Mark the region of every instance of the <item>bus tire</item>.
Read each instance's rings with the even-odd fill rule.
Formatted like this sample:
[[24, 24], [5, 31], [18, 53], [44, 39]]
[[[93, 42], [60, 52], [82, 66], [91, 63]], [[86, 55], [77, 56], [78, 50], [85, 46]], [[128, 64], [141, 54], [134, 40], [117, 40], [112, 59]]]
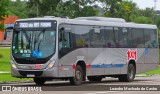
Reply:
[[75, 71], [75, 76], [71, 78], [70, 79], [70, 83], [73, 85], [80, 85], [82, 81], [83, 75], [82, 67], [78, 65], [77, 64]]
[[118, 76], [119, 81], [122, 82], [132, 82], [134, 80], [136, 71], [135, 72], [135, 68], [133, 64], [129, 64], [128, 67], [127, 74]]
[[102, 80], [102, 76], [89, 76], [87, 77], [89, 81], [91, 81], [100, 82]]
[[45, 85], [43, 84], [47, 81], [46, 80], [45, 78], [33, 78], [34, 82], [38, 85]]

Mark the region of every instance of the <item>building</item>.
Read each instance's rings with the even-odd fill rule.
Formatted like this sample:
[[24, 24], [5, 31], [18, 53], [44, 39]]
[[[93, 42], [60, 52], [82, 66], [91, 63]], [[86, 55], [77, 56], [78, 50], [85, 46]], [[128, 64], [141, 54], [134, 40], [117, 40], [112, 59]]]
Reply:
[[[12, 26], [13, 26], [14, 22], [18, 19], [20, 19], [16, 16], [9, 16], [5, 17], [5, 20], [0, 23], [4, 24], [4, 28], [6, 28]], [[0, 42], [4, 41], [3, 40], [4, 31], [0, 31]]]

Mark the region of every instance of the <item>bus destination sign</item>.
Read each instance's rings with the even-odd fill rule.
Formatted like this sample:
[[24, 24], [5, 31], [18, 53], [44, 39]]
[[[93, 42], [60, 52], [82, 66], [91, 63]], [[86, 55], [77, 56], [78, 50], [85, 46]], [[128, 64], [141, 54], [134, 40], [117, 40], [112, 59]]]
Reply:
[[20, 28], [40, 28], [38, 27], [42, 28], [51, 27], [52, 26], [51, 22], [20, 22], [19, 25]]

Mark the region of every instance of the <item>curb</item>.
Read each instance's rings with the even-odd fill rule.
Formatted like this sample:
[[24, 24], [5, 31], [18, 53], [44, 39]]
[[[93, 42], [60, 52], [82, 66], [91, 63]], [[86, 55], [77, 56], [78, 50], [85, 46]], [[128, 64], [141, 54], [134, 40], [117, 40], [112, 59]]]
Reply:
[[160, 76], [160, 74], [137, 74], [136, 77], [143, 77], [156, 76]]
[[33, 81], [31, 80], [26, 80], [24, 81], [8, 81], [0, 82], [0, 84], [11, 84], [24, 83], [33, 83]]
[[10, 74], [11, 72], [4, 71], [0, 71], [0, 74]]

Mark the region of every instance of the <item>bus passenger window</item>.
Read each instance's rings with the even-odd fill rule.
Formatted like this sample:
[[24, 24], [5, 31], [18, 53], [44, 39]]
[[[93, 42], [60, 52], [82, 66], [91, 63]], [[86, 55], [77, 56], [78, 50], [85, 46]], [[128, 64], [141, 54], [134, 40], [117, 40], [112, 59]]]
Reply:
[[70, 48], [71, 47], [70, 40], [70, 32], [65, 32], [64, 34], [64, 38], [63, 45], [64, 43], [64, 48]]
[[59, 32], [59, 56], [60, 58], [72, 51], [71, 44], [71, 35], [70, 31], [64, 29], [66, 28], [62, 27]]

